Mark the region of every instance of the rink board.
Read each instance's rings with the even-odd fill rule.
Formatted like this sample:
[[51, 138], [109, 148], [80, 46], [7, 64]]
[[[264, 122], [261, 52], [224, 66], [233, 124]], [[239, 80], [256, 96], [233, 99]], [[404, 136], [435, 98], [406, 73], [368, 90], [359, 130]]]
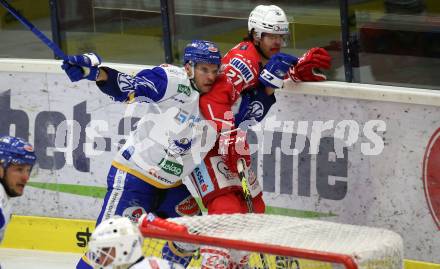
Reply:
[[[39, 250], [70, 253], [83, 253], [86, 249], [84, 246], [94, 229], [94, 222], [89, 220], [69, 219], [39, 217], [29, 216], [16, 216], [14, 215], [9, 226], [7, 228], [4, 241], [0, 244], [0, 248]], [[405, 260], [405, 269], [440, 269], [440, 264], [436, 264], [411, 260]], [[331, 265], [327, 263], [323, 263], [299, 259], [301, 269], [332, 269]], [[164, 243], [162, 240], [154, 240], [158, 246], [147, 248], [148, 243], [151, 247], [150, 239], [146, 239], [144, 250], [145, 255], [161, 256], [159, 251]], [[261, 267], [260, 259], [256, 254], [252, 254], [250, 265], [254, 267]], [[194, 259], [191, 264], [191, 267], [197, 268], [202, 260]], [[269, 261], [274, 265], [275, 261], [274, 256], [268, 256]]]
[[[440, 178], [440, 168], [435, 162], [440, 154], [440, 92], [428, 90], [337, 82], [309, 83], [295, 84], [287, 81], [285, 89], [276, 92], [277, 102], [262, 124], [255, 126], [249, 133], [257, 174], [264, 191], [264, 197], [271, 212], [295, 216], [312, 217], [339, 222], [387, 228], [401, 234], [405, 243], [405, 258], [440, 263], [440, 199], [437, 194]], [[129, 132], [132, 119], [142, 115], [142, 110], [113, 102], [101, 93], [94, 83], [86, 81], [72, 84], [62, 72], [59, 61], [18, 60], [0, 59], [0, 132], [23, 136], [35, 144], [39, 162], [23, 197], [14, 201], [15, 214], [76, 219], [95, 219], [100, 209], [106, 184], [106, 175], [112, 158]], [[145, 66], [109, 64], [117, 69], [133, 74]], [[67, 134], [67, 141], [57, 141], [57, 133]], [[255, 154], [256, 144], [260, 150]]]

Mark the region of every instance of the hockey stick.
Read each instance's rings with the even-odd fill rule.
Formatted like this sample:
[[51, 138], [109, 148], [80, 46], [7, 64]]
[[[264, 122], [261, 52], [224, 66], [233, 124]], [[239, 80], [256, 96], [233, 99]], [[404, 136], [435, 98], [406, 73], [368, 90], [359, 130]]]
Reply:
[[[247, 166], [245, 160], [241, 157], [237, 162], [237, 169], [239, 178], [241, 182], [243, 193], [244, 198], [246, 202], [249, 214], [254, 212], [252, 198], [249, 187], [249, 183], [246, 177], [245, 173], [245, 169]], [[269, 262], [268, 260], [264, 254], [260, 253], [259, 255], [263, 266], [263, 269], [269, 269]]]
[[[237, 161], [237, 167], [238, 175], [240, 179], [243, 191], [243, 195], [247, 205], [249, 214], [254, 212], [253, 208], [252, 197], [249, 188], [250, 186], [245, 174], [246, 163], [244, 159], [242, 158]], [[293, 260], [288, 257], [280, 256], [275, 256], [275, 268], [291, 268], [293, 269], [293, 265], [295, 265], [295, 268], [299, 269], [299, 262], [295, 259]], [[261, 253], [259, 255], [264, 269], [270, 269], [269, 263], [270, 264], [268, 259], [265, 254]]]
[[56, 56], [64, 60], [67, 60], [67, 57], [65, 53], [51, 40], [30, 22], [24, 17], [14, 8], [5, 0], [0, 0], [0, 4], [1, 4], [18, 20], [36, 36], [46, 45], [53, 51]]
[[248, 180], [247, 179], [245, 173], [245, 169], [246, 165], [245, 160], [242, 158], [237, 161], [237, 167], [238, 175], [240, 179], [242, 187], [244, 198], [246, 202], [248, 209], [249, 214], [254, 212], [251, 194], [249, 188]]

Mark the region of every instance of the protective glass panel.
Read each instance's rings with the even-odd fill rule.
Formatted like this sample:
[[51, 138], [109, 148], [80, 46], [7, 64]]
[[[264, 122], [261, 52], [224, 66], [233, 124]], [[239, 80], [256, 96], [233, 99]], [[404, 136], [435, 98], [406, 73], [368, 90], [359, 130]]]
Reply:
[[[2, 6], [0, 6], [0, 58], [27, 58], [36, 59], [53, 58], [53, 54], [51, 50], [36, 37], [34, 35], [31, 31], [26, 28]], [[37, 0], [33, 1], [27, 0], [16, 0], [11, 3], [11, 5], [48, 37], [51, 38], [51, 23], [49, 7], [49, 1], [43, 0]]]
[[63, 46], [67, 53], [72, 54], [78, 54], [93, 51], [98, 53], [106, 62], [115, 62], [139, 64], [159, 64], [164, 62], [164, 56], [162, 34], [162, 25], [159, 0], [141, 1], [142, 0], [128, 1], [105, 0], [85, 1], [71, 1], [63, 0], [59, 2], [59, 13], [61, 30], [65, 38]]
[[[190, 0], [186, 1], [174, 1], [175, 16], [172, 18], [174, 27], [172, 31], [175, 43], [175, 61], [182, 61], [181, 51], [188, 42], [195, 38], [211, 40], [218, 43], [223, 55], [230, 49], [241, 41], [247, 35], [248, 17], [253, 8], [260, 4], [276, 4], [284, 10], [288, 19], [290, 34], [287, 47], [283, 49], [284, 52], [300, 56], [308, 49], [312, 47], [324, 47], [329, 49], [332, 56], [339, 63], [343, 63], [340, 47], [333, 44], [340, 39], [340, 24], [339, 5], [338, 1], [303, 1], [299, 0], [289, 1], [271, 1], [267, 3], [245, 0], [217, 0], [203, 1]], [[345, 80], [343, 64], [338, 66], [327, 74], [331, 80]]]
[[350, 14], [352, 14], [352, 24], [357, 26], [353, 30], [359, 42], [358, 68], [356, 70], [356, 82], [422, 88], [440, 89], [440, 77], [438, 73], [440, 66], [440, 19], [439, 15], [440, 7], [440, 1], [409, 0], [405, 1], [399, 0], [386, 0], [382, 1], [357, 1], [350, 4]]

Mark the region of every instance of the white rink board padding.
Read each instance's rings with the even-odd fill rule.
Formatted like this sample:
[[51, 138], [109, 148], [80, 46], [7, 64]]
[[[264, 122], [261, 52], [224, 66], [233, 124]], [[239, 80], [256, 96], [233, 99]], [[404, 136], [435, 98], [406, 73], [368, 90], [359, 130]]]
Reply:
[[[253, 156], [256, 164], [254, 168], [264, 192], [264, 197], [269, 212], [294, 216], [316, 217], [336, 222], [390, 229], [404, 237], [405, 258], [440, 264], [440, 208], [436, 186], [440, 186], [440, 168], [435, 161], [440, 154], [440, 129], [440, 91], [342, 82], [298, 83], [287, 81], [285, 89], [276, 92], [277, 102], [262, 123], [249, 131], [251, 149], [260, 148]], [[114, 103], [100, 91], [92, 81], [71, 83], [60, 68], [61, 61], [48, 60], [0, 59], [0, 133], [20, 134], [36, 145], [36, 150], [39, 160], [23, 196], [13, 201], [15, 214], [95, 220], [98, 215], [106, 187], [106, 177], [112, 159], [130, 131], [124, 125], [140, 115], [131, 113], [127, 105]], [[70, 143], [54, 146], [54, 135], [68, 126], [68, 142], [75, 140], [79, 143], [73, 150]], [[148, 66], [108, 64], [116, 69], [132, 74]], [[94, 148], [94, 144], [104, 146], [100, 149]]]
[[[187, 227], [187, 231], [195, 240], [190, 243], [197, 242], [198, 236], [201, 245], [215, 242], [217, 247], [232, 248], [236, 242], [237, 248], [254, 252], [268, 253], [281, 255], [281, 250], [285, 250], [282, 255], [290, 257], [314, 259], [309, 255], [315, 255], [314, 258], [324, 261], [341, 261], [345, 255], [351, 258], [357, 266], [352, 267], [351, 263], [347, 261], [346, 268], [377, 269], [403, 269], [403, 244], [402, 239], [397, 233], [383, 229], [335, 223], [331, 222], [274, 215], [248, 214], [210, 215], [168, 219], [168, 221], [180, 224]], [[177, 236], [174, 241], [183, 241], [183, 237], [178, 236], [185, 233], [172, 226], [167, 226], [165, 222], [148, 215], [141, 223], [141, 230], [146, 238], [152, 235], [154, 239], [154, 232], [166, 227], [163, 231], [158, 232], [170, 236], [162, 239], [173, 240], [173, 233]], [[232, 243], [226, 240], [235, 240]], [[215, 239], [208, 242], [209, 238]], [[285, 254], [290, 250], [290, 254]], [[272, 245], [274, 249], [270, 250]]]

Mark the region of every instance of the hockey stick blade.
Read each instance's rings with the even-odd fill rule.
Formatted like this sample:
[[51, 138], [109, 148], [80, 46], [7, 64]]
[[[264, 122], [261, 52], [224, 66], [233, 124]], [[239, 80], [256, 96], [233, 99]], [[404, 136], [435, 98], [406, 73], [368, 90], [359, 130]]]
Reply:
[[0, 0], [0, 4], [4, 6], [9, 12], [11, 14], [35, 35], [46, 45], [53, 51], [56, 56], [64, 60], [67, 60], [67, 55], [50, 39], [45, 35], [29, 21], [24, 17], [14, 8], [5, 0]]

